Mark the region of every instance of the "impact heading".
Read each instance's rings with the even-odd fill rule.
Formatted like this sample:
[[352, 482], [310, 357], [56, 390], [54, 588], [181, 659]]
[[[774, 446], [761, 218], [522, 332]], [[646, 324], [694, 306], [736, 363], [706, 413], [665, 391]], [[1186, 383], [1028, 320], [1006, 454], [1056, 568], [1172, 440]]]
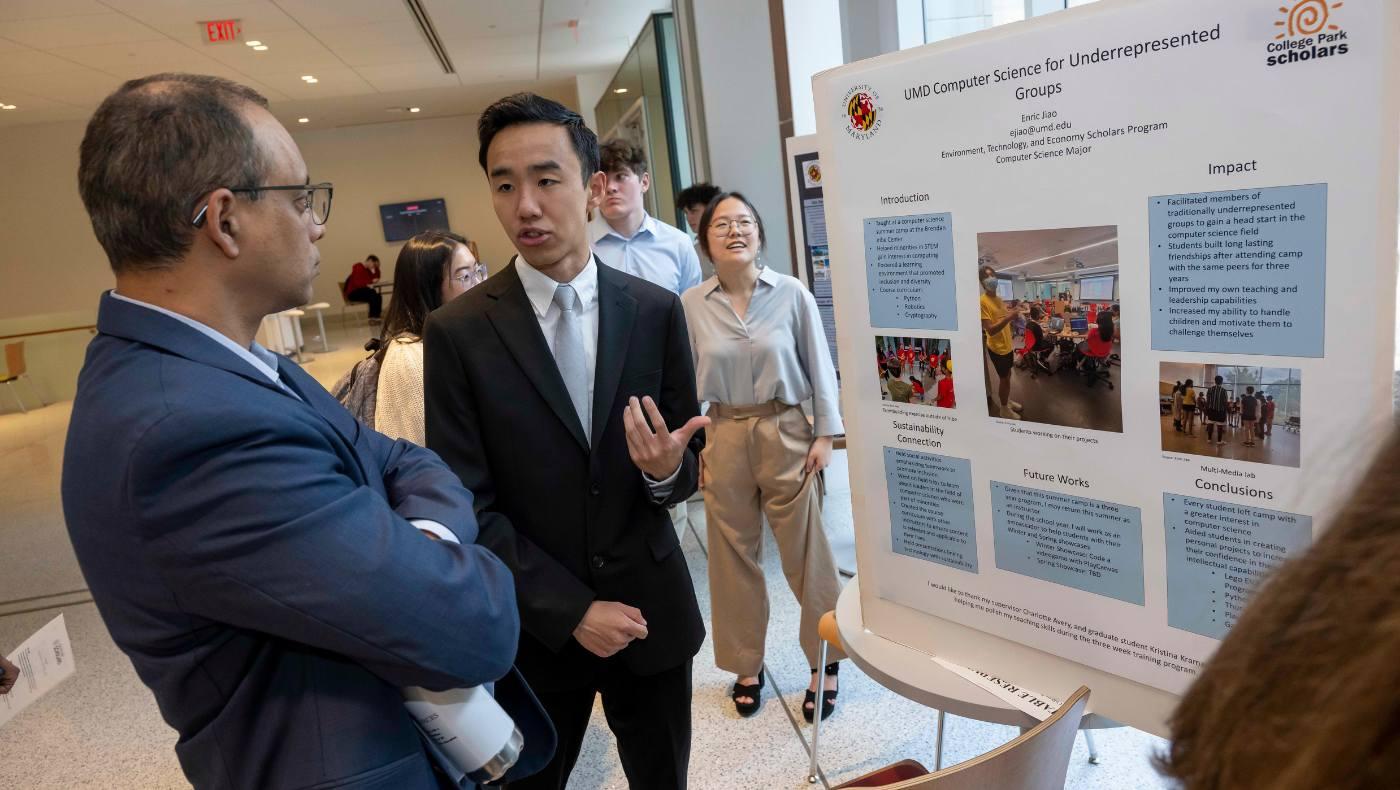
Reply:
[[[1134, 60], [1147, 54], [1190, 46], [1221, 39], [1221, 27], [1218, 23], [1214, 28], [1191, 31], [1187, 33], [1124, 45], [1071, 53], [1068, 57], [1048, 58], [1043, 62], [1026, 65], [1002, 67], [961, 79], [921, 84], [904, 90], [904, 99], [911, 101], [936, 95], [953, 94], [974, 88], [1057, 72], [1067, 65], [1071, 68], [1105, 63], [1116, 60]], [[1056, 83], [1033, 94], [1047, 96], [1061, 92]]]

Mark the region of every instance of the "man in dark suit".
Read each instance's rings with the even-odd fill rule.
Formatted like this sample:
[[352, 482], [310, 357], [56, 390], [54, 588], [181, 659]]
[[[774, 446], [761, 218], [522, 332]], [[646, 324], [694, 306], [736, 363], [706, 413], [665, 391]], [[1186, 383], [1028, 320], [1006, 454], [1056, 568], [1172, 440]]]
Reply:
[[474, 493], [482, 543], [502, 557], [515, 574], [522, 624], [518, 665], [552, 717], [561, 741], [554, 762], [519, 787], [564, 788], [582, 742], [596, 693], [601, 696], [630, 786], [652, 790], [685, 787], [690, 743], [691, 661], [705, 636], [690, 576], [666, 508], [687, 499], [697, 486], [700, 418], [684, 314], [675, 294], [599, 263], [590, 250], [586, 216], [603, 196], [596, 138], [576, 113], [538, 96], [518, 93], [489, 107], [479, 121], [480, 161], [489, 179], [496, 214], [519, 253], [504, 271], [431, 315], [424, 332], [427, 440]]
[[[479, 685], [507, 675], [516, 649], [518, 619], [509, 569], [478, 544], [471, 496], [435, 454], [362, 427], [306, 373], [253, 341], [261, 317], [310, 301], [329, 204], [330, 185], [312, 185], [297, 146], [254, 91], [214, 77], [159, 75], [126, 83], [97, 109], [81, 145], [79, 181], [82, 198], [116, 276], [116, 290], [103, 295], [73, 409], [63, 468], [63, 507], [75, 551], [104, 622], [180, 737], [175, 751], [195, 788], [435, 788], [439, 781], [399, 687], [455, 688]], [[521, 774], [549, 759], [552, 734], [518, 721], [528, 740]], [[502, 681], [497, 697], [529, 695], [522, 685]]]

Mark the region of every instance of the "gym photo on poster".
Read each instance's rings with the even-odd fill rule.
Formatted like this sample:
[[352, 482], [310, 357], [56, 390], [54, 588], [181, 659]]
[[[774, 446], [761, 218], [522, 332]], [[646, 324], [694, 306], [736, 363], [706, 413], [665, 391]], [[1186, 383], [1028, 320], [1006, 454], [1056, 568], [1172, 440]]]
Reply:
[[1301, 370], [1289, 368], [1176, 362], [1161, 362], [1159, 368], [1159, 414], [1162, 451], [1299, 468], [1301, 451]]
[[987, 382], [987, 408], [991, 417], [1101, 431], [1122, 432], [1119, 267], [1117, 225], [1095, 226], [979, 233], [977, 258], [983, 360]]
[[951, 349], [949, 339], [910, 337], [876, 336], [875, 341], [875, 353], [882, 401], [949, 409], [956, 408]]

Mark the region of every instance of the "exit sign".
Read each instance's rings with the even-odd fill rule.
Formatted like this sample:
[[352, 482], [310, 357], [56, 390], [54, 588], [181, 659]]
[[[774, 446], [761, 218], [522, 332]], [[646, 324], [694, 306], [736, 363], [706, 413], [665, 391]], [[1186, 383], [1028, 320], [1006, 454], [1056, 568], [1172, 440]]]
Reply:
[[200, 23], [204, 31], [207, 43], [222, 43], [236, 41], [241, 33], [241, 27], [238, 20], [217, 20]]

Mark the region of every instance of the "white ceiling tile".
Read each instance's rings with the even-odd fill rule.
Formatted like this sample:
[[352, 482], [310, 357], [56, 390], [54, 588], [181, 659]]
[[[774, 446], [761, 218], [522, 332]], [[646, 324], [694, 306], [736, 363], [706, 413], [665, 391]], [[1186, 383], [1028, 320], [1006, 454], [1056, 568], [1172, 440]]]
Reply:
[[324, 0], [278, 0], [278, 5], [305, 27], [317, 33], [321, 27], [368, 24], [395, 21], [412, 21], [412, 16], [403, 0], [335, 0], [331, 3]]
[[169, 71], [200, 73], [217, 64], [199, 51], [176, 41], [165, 39], [158, 41], [100, 45], [91, 47], [65, 48], [50, 50], [51, 54], [110, 74], [130, 78]]
[[83, 66], [40, 51], [24, 47], [18, 47], [13, 49], [0, 50], [0, 77], [10, 77], [66, 71], [84, 70]]
[[[96, 0], [4, 0], [0, 5], [0, 22], [16, 20], [102, 14], [110, 13], [111, 9]], [[0, 35], [3, 35], [3, 26], [0, 26]]]
[[13, 88], [55, 101], [85, 108], [94, 108], [123, 82], [122, 78], [111, 76], [92, 70], [86, 69], [79, 71], [67, 71], [33, 75], [15, 79], [0, 79], [0, 99], [12, 103], [19, 103], [3, 97], [6, 89]]
[[245, 46], [227, 48], [212, 46], [202, 49], [209, 57], [245, 73], [256, 76], [285, 73], [291, 71], [319, 76], [315, 69], [344, 68], [345, 64], [336, 55], [307, 33], [301, 31], [280, 33], [276, 41], [269, 42], [270, 50], [257, 52]]
[[25, 45], [40, 49], [158, 40], [164, 38], [163, 34], [123, 14], [102, 14], [57, 18], [31, 19], [6, 22], [0, 30], [0, 36]]
[[[245, 40], [261, 40], [273, 46], [281, 33], [291, 31], [302, 32], [301, 26], [274, 4], [265, 0], [254, 2], [208, 2], [184, 0], [109, 0], [119, 10], [170, 37], [184, 42], [213, 48], [242, 47]], [[204, 22], [227, 19], [238, 20], [242, 31], [240, 41], [207, 45]]]
[[356, 71], [379, 92], [419, 90], [438, 88], [451, 88], [461, 86], [457, 75], [444, 73], [436, 60], [413, 63], [405, 63], [374, 66], [356, 66]]
[[352, 69], [345, 67], [319, 69], [315, 74], [318, 80], [317, 84], [309, 84], [301, 79], [302, 71], [284, 72], [276, 75], [262, 74], [257, 75], [259, 81], [286, 96], [289, 101], [308, 100], [376, 93], [375, 89]]
[[312, 31], [313, 35], [350, 66], [394, 64], [434, 58], [433, 53], [419, 28], [410, 20], [396, 20], [375, 24], [322, 27]]

